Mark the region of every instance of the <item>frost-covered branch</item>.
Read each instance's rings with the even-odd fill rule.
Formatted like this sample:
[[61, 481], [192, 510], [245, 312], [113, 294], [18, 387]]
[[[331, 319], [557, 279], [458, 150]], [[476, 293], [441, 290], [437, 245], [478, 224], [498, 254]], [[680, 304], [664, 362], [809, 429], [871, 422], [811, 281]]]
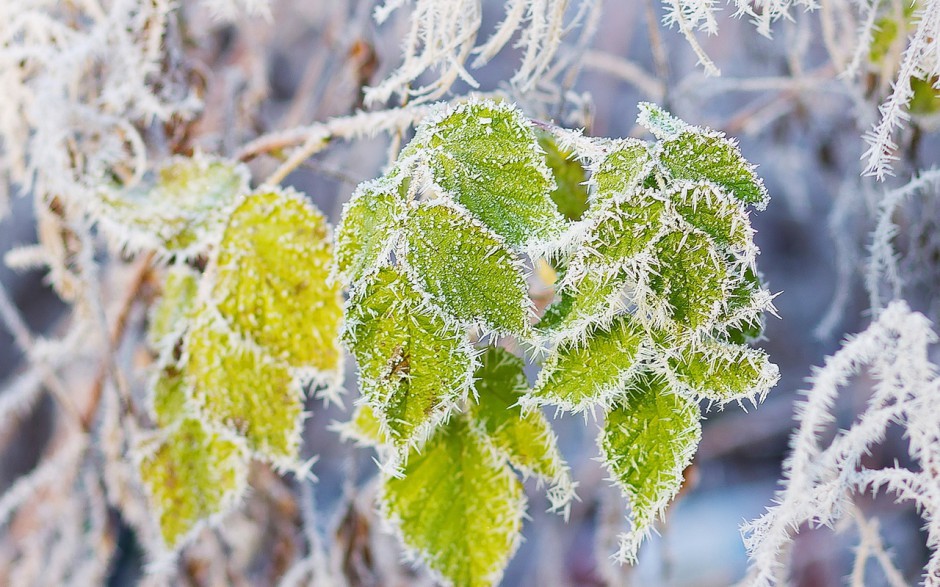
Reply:
[[[792, 437], [791, 452], [784, 465], [785, 488], [776, 495], [775, 504], [761, 517], [744, 525], [743, 531], [752, 566], [748, 583], [755, 586], [781, 585], [787, 581], [786, 561], [780, 558], [802, 525], [831, 525], [851, 511], [851, 495], [884, 489], [894, 493], [902, 500], [914, 502], [926, 523], [927, 545], [932, 552], [923, 580], [928, 585], [936, 585], [940, 579], [940, 489], [936, 482], [940, 459], [940, 382], [937, 376], [937, 368], [928, 358], [929, 345], [938, 339], [924, 315], [910, 311], [904, 302], [893, 302], [867, 330], [852, 338], [815, 373], [805, 402], [798, 407], [797, 419], [799, 427]], [[874, 378], [874, 388], [866, 408], [848, 430], [842, 431], [826, 446], [821, 439], [834, 421], [833, 407], [838, 395], [863, 368]], [[890, 425], [902, 425], [910, 440], [910, 456], [920, 466], [913, 468], [869, 469], [863, 465], [863, 457], [884, 438]]]

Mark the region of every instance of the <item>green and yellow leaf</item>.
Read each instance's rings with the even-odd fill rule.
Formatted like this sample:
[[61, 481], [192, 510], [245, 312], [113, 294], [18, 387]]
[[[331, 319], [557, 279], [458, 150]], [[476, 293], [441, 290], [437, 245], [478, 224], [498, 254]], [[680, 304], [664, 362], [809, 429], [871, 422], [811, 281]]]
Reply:
[[557, 447], [556, 438], [547, 419], [539, 410], [523, 411], [519, 403], [530, 387], [523, 370], [524, 361], [501, 347], [489, 347], [482, 356], [482, 364], [475, 374], [477, 402], [471, 402], [469, 415], [474, 427], [478, 428], [487, 443], [514, 466], [525, 473], [537, 476], [554, 485], [548, 493], [554, 510], [564, 509], [574, 496], [574, 488], [568, 469]]
[[670, 319], [688, 328], [695, 329], [711, 323], [721, 311], [725, 302], [728, 277], [727, 268], [721, 257], [715, 252], [713, 244], [707, 236], [696, 231], [675, 231], [666, 235], [655, 244], [655, 252], [657, 263], [656, 270], [649, 278], [649, 287], [653, 296], [645, 302], [658, 314], [662, 313]]
[[670, 188], [668, 194], [677, 211], [689, 224], [710, 236], [715, 243], [722, 247], [737, 251], [753, 250], [753, 232], [746, 212], [740, 204], [732, 200], [711, 183], [675, 182]]
[[245, 490], [247, 473], [246, 455], [237, 442], [205, 429], [198, 419], [186, 418], [170, 429], [150, 446], [141, 447], [142, 456], [139, 465], [140, 475], [165, 544], [170, 549], [177, 549], [206, 522], [224, 513], [237, 503]]
[[382, 179], [361, 184], [344, 208], [342, 218], [336, 233], [336, 266], [337, 274], [348, 283], [355, 283], [368, 273], [376, 269], [394, 248], [395, 243], [393, 237], [404, 213], [404, 205], [399, 193], [400, 181]]
[[624, 384], [638, 368], [637, 356], [644, 339], [643, 334], [629, 315], [620, 315], [606, 328], [595, 328], [589, 331], [584, 342], [569, 341], [559, 344], [546, 361], [533, 389], [522, 401], [525, 408], [546, 404], [555, 405], [570, 411], [579, 412], [596, 405], [605, 405], [622, 390]]
[[190, 158], [178, 157], [173, 159], [136, 187], [124, 189], [102, 189], [96, 204], [96, 211], [102, 227], [113, 239], [132, 251], [151, 250], [165, 257], [192, 258], [206, 252], [213, 238], [221, 227], [230, 208], [248, 189], [248, 172], [246, 167], [221, 158], [200, 155]]
[[610, 322], [615, 315], [626, 309], [623, 290], [626, 284], [625, 278], [619, 274], [606, 272], [602, 273], [592, 272], [584, 275], [578, 282], [562, 288], [559, 299], [547, 308], [537, 326], [540, 334], [552, 340], [574, 339], [583, 336], [589, 327]]
[[754, 173], [754, 166], [744, 159], [735, 141], [724, 137], [723, 133], [713, 132], [702, 132], [691, 128], [673, 137], [662, 142], [659, 161], [674, 179], [698, 181], [705, 180], [712, 182], [745, 204], [753, 204], [760, 210], [765, 207], [769, 197], [761, 179]]
[[579, 275], [586, 271], [606, 271], [619, 269], [628, 261], [649, 250], [651, 244], [659, 238], [664, 229], [663, 214], [667, 205], [651, 190], [645, 190], [627, 198], [606, 201], [599, 204], [597, 209], [589, 212], [588, 225], [588, 232], [572, 265], [571, 275]]
[[167, 427], [192, 414], [188, 408], [187, 399], [190, 395], [184, 375], [174, 366], [168, 366], [161, 370], [153, 382], [151, 389], [151, 397], [153, 413], [157, 423], [161, 427]]
[[413, 145], [421, 145], [435, 182], [475, 217], [513, 246], [537, 245], [555, 238], [564, 229], [564, 221], [551, 198], [551, 193], [555, 188], [551, 173], [545, 163], [534, 131], [530, 123], [517, 108], [505, 102], [471, 100], [448, 108], [438, 116], [428, 120], [417, 130]]
[[190, 318], [195, 301], [201, 274], [185, 265], [172, 265], [167, 272], [160, 299], [153, 308], [150, 315], [148, 334], [148, 342], [155, 349], [162, 352], [173, 346], [182, 335]]
[[518, 545], [525, 508], [523, 486], [506, 464], [494, 458], [491, 450], [471, 429], [465, 418], [459, 415], [437, 431], [420, 451], [412, 451], [401, 477], [386, 477], [380, 499], [381, 511], [399, 531], [403, 541], [444, 583], [460, 587], [489, 587], [498, 583], [505, 567]]
[[245, 197], [231, 215], [209, 273], [212, 279], [212, 298], [233, 329], [246, 339], [254, 341], [268, 353], [293, 368], [307, 370], [329, 383], [334, 378], [323, 374], [339, 370], [342, 356], [338, 336], [342, 312], [340, 285], [328, 282], [332, 264], [331, 235], [325, 218], [301, 195], [292, 191], [271, 189], [257, 192]]
[[779, 371], [764, 351], [737, 344], [729, 344], [714, 340], [708, 340], [680, 348], [666, 356], [670, 377], [675, 383], [698, 396], [722, 403], [748, 398], [762, 398], [779, 379]]
[[596, 189], [593, 198], [601, 201], [619, 196], [629, 196], [636, 188], [640, 186], [650, 170], [651, 158], [646, 144], [641, 141], [633, 139], [618, 139], [603, 142], [608, 151], [591, 178]]
[[588, 207], [587, 172], [576, 158], [574, 150], [561, 148], [553, 137], [546, 133], [539, 135], [538, 143], [544, 151], [544, 157], [554, 177], [557, 186], [551, 193], [551, 197], [559, 212], [567, 219], [571, 221], [579, 221]]
[[211, 308], [204, 308], [188, 332], [185, 341], [187, 382], [191, 389], [193, 403], [202, 417], [214, 427], [229, 429], [246, 440], [248, 448], [258, 456], [280, 465], [292, 466], [299, 450], [304, 405], [301, 386], [286, 364], [270, 356], [257, 346], [229, 329], [224, 319], [213, 312]]

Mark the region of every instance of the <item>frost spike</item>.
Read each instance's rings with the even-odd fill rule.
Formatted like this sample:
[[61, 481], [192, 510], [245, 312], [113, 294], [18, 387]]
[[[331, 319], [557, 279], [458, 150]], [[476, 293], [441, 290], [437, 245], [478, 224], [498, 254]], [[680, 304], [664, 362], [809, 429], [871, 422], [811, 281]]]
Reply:
[[247, 456], [239, 444], [217, 432], [208, 431], [197, 419], [188, 418], [173, 426], [164, 434], [143, 443], [138, 449], [138, 469], [165, 545], [173, 551], [195, 535], [199, 528], [216, 519], [236, 504], [245, 490], [247, 477]]

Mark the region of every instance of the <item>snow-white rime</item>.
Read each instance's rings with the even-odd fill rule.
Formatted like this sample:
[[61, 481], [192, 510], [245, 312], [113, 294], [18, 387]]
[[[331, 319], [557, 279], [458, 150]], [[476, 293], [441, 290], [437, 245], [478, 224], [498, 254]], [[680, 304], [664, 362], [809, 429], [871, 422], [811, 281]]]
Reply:
[[[483, 9], [481, 0], [388, 0], [374, 10], [376, 21], [382, 23], [403, 6], [413, 4], [408, 32], [404, 40], [402, 64], [379, 84], [366, 90], [366, 101], [372, 103], [384, 103], [395, 95], [421, 102], [439, 99], [445, 95], [454, 83], [461, 80], [476, 89], [477, 83], [466, 67], [467, 60], [474, 56], [472, 67], [481, 67], [504, 48], [518, 31], [521, 35], [518, 46], [523, 48], [522, 59], [511, 81], [520, 92], [528, 92], [539, 82], [552, 64], [567, 31], [577, 26], [587, 12], [591, 10], [597, 0], [511, 0], [506, 3], [505, 17], [491, 36], [481, 44], [477, 44]], [[431, 72], [434, 80], [424, 86], [412, 87], [413, 83], [426, 72]]]
[[[924, 520], [931, 556], [922, 578], [924, 585], [940, 586], [940, 485], [937, 481], [940, 464], [940, 386], [936, 365], [927, 356], [937, 337], [926, 317], [910, 310], [904, 302], [893, 302], [867, 330], [846, 340], [842, 348], [817, 370], [797, 415], [798, 427], [791, 440], [791, 453], [785, 464], [785, 485], [766, 514], [742, 527], [753, 568], [746, 583], [758, 587], [787, 584], [787, 567], [782, 555], [802, 524], [831, 526], [841, 518], [855, 514], [851, 495], [884, 491], [895, 494], [899, 500], [914, 502]], [[832, 408], [838, 394], [864, 369], [874, 380], [872, 394], [865, 409], [848, 430], [842, 431], [827, 445], [820, 439], [835, 419]], [[882, 440], [891, 425], [903, 426], [915, 467], [894, 466], [881, 469], [866, 468], [861, 461]]]

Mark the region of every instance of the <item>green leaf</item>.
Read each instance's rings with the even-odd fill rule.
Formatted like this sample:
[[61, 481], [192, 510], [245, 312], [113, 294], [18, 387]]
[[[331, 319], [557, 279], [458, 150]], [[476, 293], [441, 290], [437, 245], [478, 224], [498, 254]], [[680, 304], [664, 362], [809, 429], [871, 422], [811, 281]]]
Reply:
[[233, 507], [244, 493], [247, 475], [246, 456], [237, 443], [207, 429], [196, 419], [185, 419], [150, 446], [140, 446], [142, 456], [139, 463], [140, 474], [164, 541], [170, 549], [176, 549], [202, 525]]
[[644, 178], [649, 174], [651, 158], [646, 144], [641, 141], [633, 139], [618, 139], [603, 142], [609, 151], [592, 176], [593, 182], [596, 187], [596, 197], [606, 199], [616, 196], [631, 194], [641, 183]]
[[336, 256], [337, 272], [348, 283], [355, 283], [372, 270], [386, 258], [395, 245], [393, 236], [405, 208], [398, 192], [402, 180], [394, 181], [383, 178], [361, 184], [344, 208], [341, 222], [336, 232]]
[[659, 160], [674, 179], [699, 181], [706, 180], [714, 183], [743, 203], [754, 204], [759, 210], [765, 207], [769, 197], [761, 179], [754, 173], [754, 166], [744, 159], [734, 140], [725, 138], [721, 132], [702, 132], [691, 128], [672, 138], [662, 142]]
[[421, 294], [412, 287], [405, 276], [390, 268], [383, 268], [351, 299], [347, 312], [345, 339], [357, 361], [362, 392], [380, 423], [382, 430], [397, 447], [404, 447], [420, 443], [453, 409], [459, 400], [468, 394], [475, 368], [471, 349], [464, 333], [446, 320], [423, 301]]
[[557, 211], [550, 195], [555, 186], [530, 123], [514, 106], [504, 102], [472, 100], [449, 108], [436, 117], [427, 120], [417, 131], [413, 144], [427, 147], [423, 152], [435, 182], [473, 215], [510, 244], [516, 246], [536, 245], [550, 241], [564, 230], [564, 221]]
[[151, 250], [166, 257], [192, 258], [205, 252], [213, 236], [224, 222], [226, 212], [248, 189], [249, 172], [245, 166], [222, 159], [200, 155], [192, 158], [175, 157], [136, 187], [125, 189], [102, 189], [96, 204], [98, 216], [102, 226], [114, 239], [132, 251]]
[[576, 158], [574, 150], [562, 149], [550, 134], [540, 134], [538, 141], [545, 153], [545, 160], [552, 172], [557, 186], [551, 193], [551, 197], [559, 212], [567, 219], [571, 221], [576, 221], [580, 219], [588, 207], [587, 173], [584, 168]]
[[589, 212], [589, 231], [572, 266], [571, 275], [579, 275], [585, 270], [599, 270], [622, 267], [625, 262], [648, 250], [649, 246], [659, 237], [663, 230], [663, 214], [666, 204], [658, 198], [657, 192], [646, 190], [633, 197], [605, 202], [601, 204], [595, 212]]
[[481, 322], [498, 333], [524, 334], [529, 328], [528, 320], [531, 310], [526, 281], [522, 271], [521, 260], [500, 239], [480, 224], [447, 205], [420, 203], [410, 212], [405, 230], [407, 249], [405, 258], [420, 285], [441, 308], [458, 319], [467, 322]]
[[491, 451], [470, 428], [464, 417], [456, 417], [434, 435], [420, 451], [413, 451], [401, 478], [386, 477], [380, 498], [380, 506], [384, 515], [400, 532], [402, 541], [447, 583], [459, 587], [487, 587], [496, 584], [519, 542], [525, 503], [522, 485], [506, 465], [494, 459]]
[[743, 208], [724, 194], [712, 184], [701, 183], [677, 182], [670, 187], [668, 194], [679, 214], [691, 225], [707, 234], [719, 245], [737, 251], [753, 250], [753, 234], [747, 214]]
[[602, 456], [613, 478], [629, 500], [631, 512], [631, 531], [622, 537], [618, 559], [635, 563], [637, 549], [657, 518], [661, 516], [669, 502], [677, 495], [683, 480], [683, 471], [691, 462], [701, 436], [700, 415], [697, 404], [686, 398], [671, 392], [663, 380], [654, 378], [647, 374], [640, 374], [630, 382], [627, 395], [610, 410], [598, 440]]
[[714, 340], [708, 340], [678, 349], [675, 353], [667, 354], [667, 363], [671, 374], [676, 383], [698, 396], [722, 403], [748, 398], [762, 398], [779, 379], [779, 371], [763, 351], [742, 345], [724, 343]]
[[160, 371], [151, 388], [151, 396], [153, 412], [157, 423], [160, 427], [167, 427], [191, 414], [187, 406], [187, 398], [190, 394], [183, 373], [170, 365]]
[[657, 270], [649, 279], [649, 286], [655, 299], [647, 300], [649, 307], [686, 327], [695, 329], [710, 323], [722, 309], [726, 297], [725, 284], [728, 277], [725, 263], [716, 253], [708, 237], [700, 233], [673, 231], [656, 243]]
[[590, 330], [584, 343], [564, 342], [559, 345], [547, 360], [532, 391], [523, 401], [524, 408], [551, 403], [573, 412], [578, 412], [595, 405], [605, 405], [621, 390], [624, 383], [637, 368], [637, 355], [644, 337], [639, 329], [628, 315], [622, 315], [614, 320], [610, 327], [605, 329], [597, 328]]
[[211, 308], [204, 308], [188, 332], [185, 340], [187, 381], [191, 387], [192, 399], [203, 418], [214, 426], [226, 428], [246, 439], [250, 451], [279, 465], [293, 465], [299, 448], [303, 415], [303, 395], [300, 385], [286, 364], [271, 357], [249, 341], [245, 340], [230, 330], [221, 316], [215, 315]]
[[151, 312], [149, 321], [148, 336], [149, 344], [159, 351], [163, 352], [171, 348], [183, 334], [195, 301], [201, 274], [185, 265], [172, 265], [167, 273], [164, 283], [161, 297]]
[[254, 341], [273, 356], [294, 368], [305, 369], [331, 383], [333, 378], [323, 373], [339, 370], [342, 355], [338, 339], [342, 310], [342, 301], [339, 284], [328, 283], [332, 262], [331, 236], [325, 218], [301, 195], [291, 191], [270, 190], [256, 192], [243, 199], [230, 217], [209, 274], [213, 279], [212, 297], [222, 314], [242, 337]]
[[575, 284], [562, 288], [559, 300], [548, 307], [538, 324], [539, 332], [554, 340], [581, 336], [589, 326], [609, 322], [614, 315], [624, 310], [623, 291], [626, 284], [625, 278], [618, 274], [608, 273], [587, 273]]
[[535, 475], [554, 484], [549, 493], [553, 509], [563, 509], [574, 496], [574, 490], [567, 467], [557, 447], [556, 438], [547, 419], [540, 411], [530, 410], [524, 413], [519, 403], [529, 388], [523, 369], [524, 363], [522, 359], [499, 347], [489, 347], [482, 357], [482, 363], [475, 375], [476, 380], [477, 402], [471, 403], [469, 414], [474, 426], [478, 426], [486, 442], [524, 473]]

